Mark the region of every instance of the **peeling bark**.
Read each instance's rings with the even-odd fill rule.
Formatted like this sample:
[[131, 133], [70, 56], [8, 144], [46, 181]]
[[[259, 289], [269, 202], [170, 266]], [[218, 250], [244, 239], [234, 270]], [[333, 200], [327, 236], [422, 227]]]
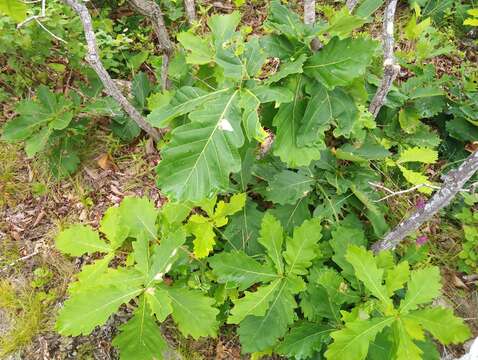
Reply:
[[399, 224], [380, 241], [373, 244], [372, 249], [376, 252], [384, 250], [393, 249], [409, 234], [419, 228], [422, 224], [428, 220], [441, 209], [449, 204], [453, 199], [457, 193], [461, 191], [466, 183], [478, 170], [478, 150], [472, 154], [456, 169], [451, 171], [442, 177], [443, 181], [443, 185], [432, 197], [425, 205], [422, 209], [418, 210], [407, 219]]
[[193, 24], [196, 20], [195, 4], [194, 0], [184, 0], [184, 4], [187, 17], [190, 24]]
[[106, 92], [116, 100], [120, 104], [122, 108], [129, 116], [141, 128], [154, 139], [156, 140], [160, 139], [162, 134], [156, 129], [151, 126], [126, 98], [122, 93], [116, 84], [105, 69], [100, 59], [91, 17], [87, 8], [82, 2], [75, 0], [62, 0], [77, 13], [81, 20], [84, 30], [87, 47], [87, 51], [86, 60], [96, 73], [102, 82]]
[[370, 114], [371, 112], [375, 118], [377, 116], [386, 99], [386, 97], [392, 85], [400, 70], [400, 66], [396, 62], [394, 54], [394, 19], [397, 2], [397, 0], [388, 0], [387, 7], [384, 16], [383, 29], [384, 69], [384, 75], [375, 95], [370, 104], [369, 108]]
[[167, 74], [168, 72], [169, 58], [174, 49], [172, 42], [170, 40], [168, 32], [164, 22], [164, 18], [160, 6], [155, 1], [149, 0], [128, 0], [130, 4], [136, 11], [150, 20], [157, 39], [157, 43], [158, 51], [163, 54], [163, 63], [161, 71], [161, 81], [162, 89], [167, 89], [170, 87]]

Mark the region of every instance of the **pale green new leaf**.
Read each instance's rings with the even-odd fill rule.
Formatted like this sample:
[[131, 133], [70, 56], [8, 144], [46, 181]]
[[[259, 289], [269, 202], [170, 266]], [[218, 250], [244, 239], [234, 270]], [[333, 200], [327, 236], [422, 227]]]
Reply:
[[102, 285], [98, 286], [87, 287], [78, 292], [75, 292], [64, 304], [57, 317], [56, 329], [60, 334], [76, 336], [81, 334], [86, 335], [90, 333], [96, 326], [104, 324], [111, 314], [116, 312], [121, 304], [128, 302], [143, 291], [143, 287], [133, 286], [129, 287], [123, 286], [119, 287], [111, 285], [107, 286]]
[[59, 233], [55, 240], [56, 246], [62, 253], [74, 256], [80, 256], [86, 253], [90, 253], [101, 252], [106, 253], [112, 251], [111, 247], [99, 238], [98, 232], [94, 230], [89, 226], [79, 224], [75, 224], [64, 230]]
[[200, 291], [183, 288], [166, 288], [172, 303], [172, 316], [177, 324], [179, 329], [184, 336], [191, 336], [195, 339], [208, 336], [215, 337], [218, 329], [218, 321], [215, 319], [219, 312], [214, 306], [214, 300], [202, 294]]
[[120, 333], [114, 338], [112, 343], [119, 351], [121, 360], [150, 360], [163, 358], [163, 352], [167, 349], [167, 344], [162, 335], [159, 327], [152, 316], [148, 312], [143, 301], [141, 306], [135, 310], [133, 317], [127, 322], [119, 327]]
[[203, 110], [192, 112], [189, 116], [192, 122], [181, 126], [173, 130], [171, 143], [162, 150], [162, 160], [157, 168], [158, 178], [158, 184], [162, 191], [175, 200], [200, 200], [210, 197], [219, 191], [226, 190], [229, 185], [229, 175], [240, 170], [241, 163], [238, 148], [242, 146], [244, 139], [241, 128], [241, 117], [237, 104], [237, 91], [208, 103], [207, 107]]
[[410, 148], [403, 151], [401, 153], [397, 163], [418, 162], [429, 164], [435, 163], [438, 159], [438, 152], [432, 149], [428, 148], [414, 147], [415, 148]]
[[283, 233], [283, 229], [281, 223], [274, 216], [269, 213], [266, 213], [262, 220], [260, 232], [259, 242], [266, 250], [268, 254], [275, 266], [278, 273], [282, 274], [284, 270], [282, 255]]
[[441, 288], [442, 287], [440, 273], [438, 267], [426, 267], [428, 268], [419, 269], [411, 271], [410, 280], [407, 285], [408, 287], [406, 295], [400, 304], [400, 312], [405, 313], [418, 308], [418, 305], [429, 303], [439, 296]]
[[[399, 168], [402, 173], [402, 174], [407, 181], [414, 185], [421, 185], [425, 184], [432, 185], [431, 183], [426, 176], [419, 172], [417, 172], [413, 170], [408, 169], [402, 165], [398, 165]], [[425, 186], [421, 186], [418, 190], [419, 191], [426, 194], [431, 194], [433, 190], [430, 188]]]
[[237, 285], [240, 291], [246, 289], [256, 283], [263, 282], [268, 282], [277, 278], [278, 276], [269, 265], [259, 263], [253, 258], [247, 255], [242, 251], [235, 252], [222, 252], [210, 258], [209, 263], [215, 276], [216, 276], [219, 283], [226, 283], [230, 282]]
[[212, 217], [216, 226], [221, 227], [227, 224], [228, 220], [227, 217], [232, 215], [240, 211], [245, 205], [246, 200], [247, 196], [246, 193], [238, 193], [240, 194], [235, 194], [231, 196], [229, 202], [225, 202], [222, 200], [217, 203], [215, 211]]
[[267, 200], [280, 204], [296, 204], [299, 199], [308, 195], [312, 188], [316, 180], [299, 172], [295, 172], [290, 170], [284, 170], [274, 176], [267, 189], [266, 196]]
[[391, 302], [389, 298], [386, 287], [382, 283], [384, 270], [378, 268], [374, 257], [371, 251], [368, 251], [362, 247], [353, 245], [348, 248], [345, 258], [346, 257], [347, 261], [354, 267], [356, 277], [363, 282], [367, 289], [385, 305], [391, 305]]
[[28, 158], [33, 158], [38, 152], [43, 150], [45, 147], [51, 134], [52, 130], [47, 127], [43, 127], [39, 132], [35, 133], [25, 141], [25, 151]]
[[197, 258], [203, 258], [207, 256], [211, 252], [216, 241], [216, 237], [213, 224], [206, 218], [201, 215], [193, 214], [189, 219], [186, 229], [194, 236], [193, 244], [194, 246], [194, 253]]
[[329, 360], [362, 360], [366, 358], [370, 343], [374, 340], [378, 333], [395, 321], [395, 317], [380, 317], [364, 321], [365, 320], [357, 320], [346, 324], [346, 327], [340, 330], [331, 333], [331, 336], [334, 340], [325, 353], [325, 357]]
[[128, 236], [135, 237], [142, 233], [149, 239], [153, 239], [157, 237], [156, 219], [158, 215], [158, 211], [152, 202], [145, 197], [141, 198], [135, 197], [125, 197], [119, 207], [119, 213], [124, 227], [128, 229]]
[[129, 230], [124, 224], [122, 220], [121, 213], [119, 207], [111, 207], [106, 210], [100, 223], [99, 229], [106, 237], [109, 241], [113, 249], [116, 249], [120, 247], [128, 236]]
[[283, 290], [285, 283], [282, 279], [278, 279], [269, 284], [261, 286], [254, 292], [246, 291], [244, 297], [234, 300], [233, 299], [234, 306], [228, 319], [227, 318], [227, 323], [232, 324], [238, 324], [248, 316], [263, 316], [266, 312], [271, 302], [275, 297], [278, 292]]
[[226, 41], [230, 40], [234, 34], [237, 27], [241, 19], [241, 15], [239, 11], [235, 11], [230, 14], [226, 15], [214, 15], [209, 18], [208, 23], [209, 28], [210, 28], [215, 42], [221, 45]]
[[414, 342], [407, 331], [402, 319], [395, 322], [393, 327], [395, 338], [397, 341], [396, 360], [422, 360], [422, 351]]
[[319, 352], [326, 343], [332, 330], [334, 329], [329, 326], [305, 321], [300, 323], [294, 324], [289, 333], [285, 336], [283, 341], [277, 348], [277, 352], [281, 355], [299, 360], [312, 358], [315, 353]]
[[337, 88], [332, 91], [328, 91], [324, 86], [318, 85], [314, 88], [315, 93], [309, 101], [297, 135], [299, 146], [309, 146], [319, 142], [321, 146], [325, 147], [324, 136], [324, 132], [328, 130], [332, 125], [336, 127], [333, 134], [337, 137], [342, 135], [348, 137], [352, 129], [354, 123], [357, 119], [359, 114], [353, 98], [342, 89]]
[[147, 302], [151, 311], [151, 314], [155, 315], [159, 322], [163, 322], [167, 316], [171, 314], [173, 310], [172, 305], [172, 301], [169, 296], [167, 291], [165, 289], [158, 287], [151, 287], [146, 290], [144, 295]]
[[319, 218], [315, 218], [306, 221], [299, 227], [295, 228], [292, 238], [287, 238], [286, 243], [286, 250], [283, 254], [286, 264], [286, 271], [288, 274], [303, 275], [307, 274], [307, 270], [311, 265], [313, 259], [317, 256], [318, 248], [318, 243], [322, 236], [321, 231], [322, 229]]
[[333, 89], [337, 86], [344, 86], [349, 84], [356, 78], [364, 74], [367, 67], [370, 63], [374, 54], [378, 47], [378, 43], [373, 40], [365, 38], [356, 38], [358, 39], [349, 38], [341, 40], [337, 37], [333, 37], [331, 41], [324, 46], [321, 50], [309, 58], [303, 69], [306, 74], [316, 79], [329, 89]]
[[391, 269], [387, 270], [385, 283], [389, 297], [393, 295], [395, 291], [401, 289], [407, 281], [409, 277], [410, 272], [409, 271], [409, 265], [407, 261], [402, 261]]
[[175, 118], [188, 113], [194, 110], [204, 104], [216, 98], [229, 90], [227, 89], [223, 89], [212, 92], [207, 92], [197, 87], [185, 86], [176, 91], [175, 95], [168, 104], [155, 109], [148, 115], [147, 119], [154, 127], [165, 127]]
[[459, 318], [454, 315], [452, 309], [438, 307], [436, 308], [432, 308], [414, 311], [404, 316], [417, 322], [443, 344], [447, 345], [452, 343], [455, 344], [461, 343], [467, 340], [471, 335], [469, 327]]
[[0, 13], [1, 13], [13, 19], [16, 23], [20, 23], [22, 21], [26, 19], [27, 12], [27, 8], [25, 2], [18, 0], [0, 0]]
[[112, 252], [107, 254], [104, 258], [98, 259], [94, 262], [83, 266], [80, 272], [76, 275], [77, 281], [70, 283], [68, 287], [68, 291], [70, 294], [76, 291], [80, 291], [84, 287], [90, 286], [97, 281], [100, 276], [107, 271], [109, 263], [114, 257], [114, 253]]

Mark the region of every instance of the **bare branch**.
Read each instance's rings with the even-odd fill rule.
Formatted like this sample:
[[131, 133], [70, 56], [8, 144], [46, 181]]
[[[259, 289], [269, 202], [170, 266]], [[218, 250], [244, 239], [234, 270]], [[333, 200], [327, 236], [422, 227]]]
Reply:
[[349, 13], [353, 13], [352, 12], [356, 6], [359, 1], [360, 0], [347, 0], [346, 5], [349, 11]]
[[478, 170], [478, 150], [472, 154], [456, 169], [451, 171], [443, 177], [443, 184], [441, 187], [425, 205], [423, 208], [418, 210], [407, 219], [399, 224], [380, 241], [373, 244], [372, 249], [376, 252], [389, 249], [394, 249], [407, 235], [416, 230], [425, 222], [429, 220], [436, 213], [451, 202], [458, 192], [462, 191], [465, 184]]
[[171, 43], [167, 29], [165, 25], [163, 15], [160, 6], [155, 1], [147, 0], [129, 0], [129, 2], [136, 11], [149, 19], [152, 24], [154, 32], [157, 38], [158, 44], [158, 49], [163, 55], [163, 61], [161, 75], [161, 84], [163, 89], [169, 89], [168, 72], [169, 58], [173, 51], [173, 44]]
[[392, 85], [400, 70], [400, 66], [396, 62], [394, 54], [394, 19], [397, 2], [397, 0], [388, 0], [387, 6], [384, 17], [383, 28], [383, 38], [384, 60], [383, 64], [384, 66], [384, 75], [380, 85], [369, 107], [369, 111], [376, 117], [384, 103], [387, 95]]
[[184, 0], [184, 4], [188, 20], [189, 23], [192, 24], [196, 21], [195, 3], [194, 0]]
[[104, 67], [99, 57], [95, 34], [93, 29], [91, 17], [87, 8], [80, 0], [62, 0], [77, 13], [81, 20], [83, 27], [87, 44], [87, 53], [86, 60], [97, 74], [104, 86], [107, 93], [115, 99], [120, 104], [123, 109], [130, 117], [134, 122], [154, 139], [158, 140], [162, 134], [157, 129], [153, 128], [135, 108], [130, 103], [121, 92]]

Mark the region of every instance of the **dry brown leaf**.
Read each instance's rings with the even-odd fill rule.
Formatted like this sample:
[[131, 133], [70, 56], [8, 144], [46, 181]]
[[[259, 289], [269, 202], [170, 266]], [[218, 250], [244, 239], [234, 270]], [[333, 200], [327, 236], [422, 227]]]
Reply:
[[101, 155], [100, 155], [97, 160], [97, 163], [100, 168], [104, 170], [111, 170], [116, 168], [116, 166], [113, 161], [110, 155], [111, 154], [105, 153]]

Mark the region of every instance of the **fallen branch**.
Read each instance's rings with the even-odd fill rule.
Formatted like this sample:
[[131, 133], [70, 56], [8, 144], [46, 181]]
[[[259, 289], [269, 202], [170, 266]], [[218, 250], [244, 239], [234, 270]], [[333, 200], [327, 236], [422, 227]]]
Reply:
[[184, 4], [186, 13], [188, 20], [189, 23], [192, 24], [196, 21], [196, 17], [195, 6], [194, 0], [184, 0]]
[[374, 202], [380, 202], [385, 200], [391, 197], [396, 196], [415, 191], [423, 187], [426, 187], [431, 189], [438, 190], [440, 189], [440, 187], [433, 185], [424, 183], [416, 185], [408, 189], [397, 191], [393, 191], [382, 185], [377, 183], [369, 182], [370, 185], [377, 188], [384, 190], [390, 194], [377, 200], [374, 200]]
[[167, 29], [165, 25], [163, 15], [160, 6], [155, 1], [147, 0], [129, 0], [129, 2], [136, 11], [150, 20], [155, 34], [157, 38], [157, 43], [158, 51], [163, 54], [161, 73], [161, 83], [163, 90], [168, 89], [169, 88], [168, 75], [169, 58], [173, 51], [173, 44], [171, 43]]
[[162, 134], [157, 129], [153, 128], [125, 97], [121, 92], [104, 67], [99, 57], [95, 34], [93, 30], [92, 21], [91, 17], [87, 8], [83, 3], [77, 0], [62, 0], [77, 13], [81, 20], [83, 27], [87, 44], [87, 54], [86, 59], [87, 61], [96, 73], [102, 82], [106, 92], [116, 100], [133, 121], [155, 140], [159, 140]]
[[423, 223], [427, 221], [440, 210], [446, 206], [451, 202], [458, 192], [462, 191], [465, 184], [478, 170], [478, 150], [472, 154], [456, 169], [451, 171], [443, 177], [443, 184], [440, 188], [425, 205], [424, 207], [418, 210], [407, 219], [399, 224], [380, 241], [373, 244], [372, 249], [376, 252], [384, 250], [393, 249], [409, 234], [419, 228]]
[[384, 17], [383, 28], [383, 38], [384, 60], [383, 64], [384, 66], [384, 75], [375, 95], [370, 104], [369, 108], [369, 112], [373, 114], [374, 117], [376, 117], [384, 103], [387, 95], [392, 85], [400, 70], [400, 66], [396, 62], [394, 54], [394, 19], [397, 2], [397, 0], [388, 0], [387, 6]]

